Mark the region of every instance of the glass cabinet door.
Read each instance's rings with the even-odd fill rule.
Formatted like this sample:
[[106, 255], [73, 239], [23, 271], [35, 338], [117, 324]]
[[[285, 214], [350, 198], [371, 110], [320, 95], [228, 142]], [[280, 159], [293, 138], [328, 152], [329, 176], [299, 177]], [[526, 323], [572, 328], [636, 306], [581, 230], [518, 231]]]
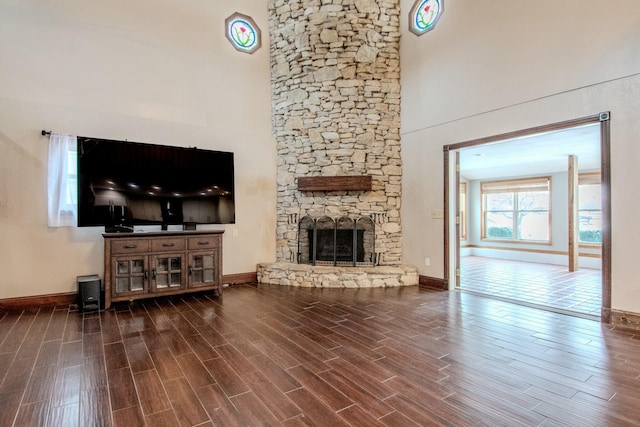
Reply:
[[141, 256], [137, 257], [118, 257], [115, 261], [114, 268], [115, 288], [112, 290], [114, 295], [122, 295], [146, 292], [147, 288], [147, 284], [146, 257]]
[[189, 287], [208, 286], [218, 284], [219, 286], [218, 269], [218, 258], [219, 254], [217, 250], [209, 252], [202, 252], [190, 253], [189, 264]]
[[184, 287], [184, 257], [180, 254], [169, 254], [151, 257], [151, 275], [152, 291], [164, 291], [180, 289]]

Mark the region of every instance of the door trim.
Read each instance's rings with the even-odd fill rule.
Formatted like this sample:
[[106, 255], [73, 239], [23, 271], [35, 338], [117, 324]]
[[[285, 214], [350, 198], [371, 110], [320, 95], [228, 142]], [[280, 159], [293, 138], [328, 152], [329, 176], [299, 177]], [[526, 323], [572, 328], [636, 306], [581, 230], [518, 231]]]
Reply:
[[[452, 182], [455, 188], [459, 187], [458, 171], [452, 167], [451, 162], [458, 157], [458, 150], [462, 149], [535, 134], [556, 131], [589, 124], [600, 123], [601, 190], [602, 194], [601, 206], [602, 212], [602, 286], [601, 319], [602, 323], [610, 323], [611, 319], [611, 178], [610, 155], [610, 112], [603, 112], [593, 115], [529, 128], [443, 146], [444, 159], [444, 282], [451, 290], [451, 282], [455, 283], [455, 278], [451, 281], [451, 255], [450, 250], [452, 249], [450, 240], [451, 234], [451, 209], [457, 209], [458, 202], [451, 198]], [[455, 242], [454, 266], [458, 269], [459, 255], [459, 242]], [[455, 152], [455, 157], [450, 156], [450, 152]], [[456, 230], [456, 236], [460, 232]]]

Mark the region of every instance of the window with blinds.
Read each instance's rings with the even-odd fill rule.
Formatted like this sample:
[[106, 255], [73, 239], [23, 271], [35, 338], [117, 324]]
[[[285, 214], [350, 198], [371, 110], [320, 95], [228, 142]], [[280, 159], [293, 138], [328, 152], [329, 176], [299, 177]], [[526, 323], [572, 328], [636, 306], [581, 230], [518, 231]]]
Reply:
[[483, 224], [482, 231], [482, 238], [486, 240], [500, 240], [545, 243], [550, 243], [551, 199], [550, 195], [551, 177], [537, 177], [525, 179], [493, 181], [481, 182]]

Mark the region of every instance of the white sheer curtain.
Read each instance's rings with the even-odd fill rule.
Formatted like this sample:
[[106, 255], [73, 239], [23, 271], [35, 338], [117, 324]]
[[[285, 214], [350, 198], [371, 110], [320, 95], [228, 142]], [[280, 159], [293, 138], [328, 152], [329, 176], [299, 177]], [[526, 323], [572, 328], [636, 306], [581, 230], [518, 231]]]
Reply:
[[48, 172], [48, 223], [49, 227], [77, 226], [77, 167], [76, 163], [77, 137], [73, 135], [51, 133], [49, 143]]

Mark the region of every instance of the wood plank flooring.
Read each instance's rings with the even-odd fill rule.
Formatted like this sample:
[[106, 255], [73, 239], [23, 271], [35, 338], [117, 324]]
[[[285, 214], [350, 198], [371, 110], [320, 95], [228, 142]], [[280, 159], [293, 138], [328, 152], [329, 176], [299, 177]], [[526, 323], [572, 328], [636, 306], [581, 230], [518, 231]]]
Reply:
[[304, 289], [254, 284], [229, 287], [220, 298], [205, 294], [121, 304], [106, 312], [81, 314], [67, 307], [0, 313], [0, 426], [427, 426], [628, 426], [640, 424], [640, 340], [634, 331], [615, 330], [591, 320], [575, 318], [457, 292], [435, 292], [413, 288], [365, 289]]

